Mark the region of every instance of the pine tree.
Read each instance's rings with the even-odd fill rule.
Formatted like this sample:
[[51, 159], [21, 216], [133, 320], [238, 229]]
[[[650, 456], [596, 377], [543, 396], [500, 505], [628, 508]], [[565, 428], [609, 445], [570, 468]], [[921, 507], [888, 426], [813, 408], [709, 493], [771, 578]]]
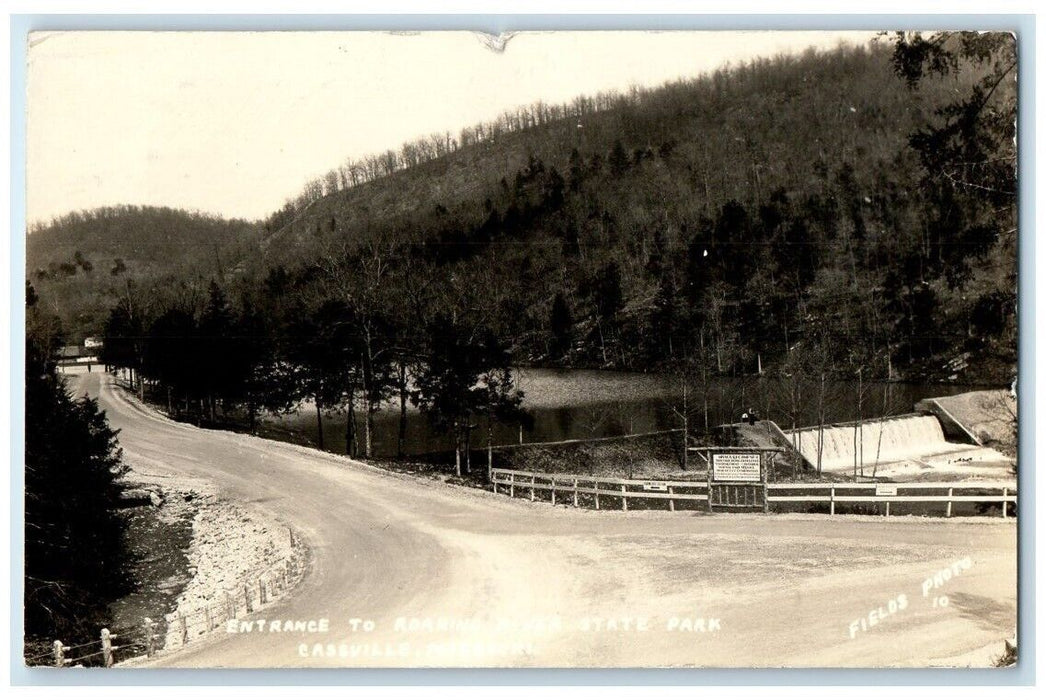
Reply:
[[572, 341], [573, 320], [569, 306], [562, 292], [557, 292], [552, 305], [549, 321], [551, 339], [549, 352], [551, 360], [555, 361], [561, 358], [571, 349]]
[[118, 479], [125, 471], [115, 433], [93, 399], [72, 400], [56, 370], [44, 329], [50, 327], [32, 306], [26, 344], [25, 483], [25, 631], [28, 639], [92, 639], [107, 622], [107, 606], [130, 590], [124, 541], [125, 523], [114, 510], [121, 490]]

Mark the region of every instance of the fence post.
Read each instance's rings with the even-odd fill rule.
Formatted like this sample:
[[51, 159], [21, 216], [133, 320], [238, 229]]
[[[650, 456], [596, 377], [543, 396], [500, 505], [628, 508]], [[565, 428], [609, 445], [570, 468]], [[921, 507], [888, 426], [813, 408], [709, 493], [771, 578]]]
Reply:
[[184, 614], [179, 616], [181, 631], [181, 640], [183, 645], [188, 645], [188, 630], [186, 617]]
[[550, 478], [551, 486], [551, 504], [554, 506], [556, 503], [556, 482], [555, 477]]
[[509, 484], [510, 488], [510, 497], [514, 499], [514, 487], [515, 475], [513, 472], [510, 476], [510, 482]]
[[53, 642], [54, 662], [55, 667], [65, 667], [64, 651], [67, 649], [60, 640], [56, 640]]
[[622, 500], [622, 511], [628, 511], [627, 503], [626, 488], [626, 484], [621, 484]]
[[530, 501], [534, 502], [535, 498], [535, 492], [534, 488], [535, 478], [532, 474], [530, 480]]
[[153, 629], [154, 624], [150, 617], [144, 617], [143, 620], [142, 630], [145, 641], [146, 653], [147, 657], [153, 656], [155, 652], [155, 641]]
[[246, 604], [245, 607], [246, 612], [249, 613], [253, 612], [252, 595], [249, 585], [246, 581], [244, 584], [244, 592]]
[[578, 507], [578, 480], [576, 477], [573, 481], [573, 504], [575, 508]]
[[[669, 508], [670, 512], [674, 512], [675, 509], [674, 504], [674, 499], [669, 498]], [[668, 485], [668, 494], [671, 495], [673, 494], [673, 487]]]
[[598, 510], [600, 509], [599, 494], [600, 486], [599, 488], [599, 483], [598, 479], [594, 481], [594, 487], [595, 509]]
[[1003, 498], [1002, 505], [1002, 517], [1003, 519], [1007, 518], [1007, 514], [1008, 502], [1007, 504], [1008, 488], [1003, 486], [1003, 490], [1002, 494]]
[[946, 517], [952, 517], [952, 501], [950, 500], [953, 495], [953, 488], [949, 488], [948, 493], [949, 501], [947, 502], [947, 506]]
[[225, 591], [226, 597], [227, 619], [236, 619], [237, 615], [237, 609], [235, 598], [229, 591]]
[[111, 635], [110, 631], [106, 628], [102, 628], [101, 633], [101, 645], [103, 661], [103, 665], [106, 667], [112, 667], [113, 663]]
[[886, 500], [885, 516], [889, 518], [890, 512], [890, 502]]
[[713, 486], [712, 482], [713, 470], [713, 455], [712, 450], [707, 450], [705, 454], [706, 463], [707, 503], [708, 512], [713, 513]]
[[258, 579], [259, 591], [259, 605], [264, 605], [267, 601], [267, 592], [264, 579], [260, 575]]
[[835, 516], [835, 489], [833, 485], [830, 490], [830, 515]]

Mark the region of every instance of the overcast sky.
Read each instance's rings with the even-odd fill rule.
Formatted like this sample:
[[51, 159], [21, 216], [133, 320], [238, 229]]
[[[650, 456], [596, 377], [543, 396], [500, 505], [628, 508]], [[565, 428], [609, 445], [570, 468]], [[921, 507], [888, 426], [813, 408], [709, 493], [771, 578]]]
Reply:
[[393, 148], [416, 137], [448, 129], [456, 135], [462, 127], [494, 117], [503, 110], [541, 100], [556, 103], [603, 90], [655, 85], [751, 58], [870, 41], [871, 32], [560, 32], [516, 34], [501, 54], [489, 49], [478, 35], [465, 33], [218, 33], [74, 32], [31, 35], [28, 74], [27, 221], [45, 221], [69, 211], [123, 203], [163, 205], [250, 219], [264, 217], [301, 191], [305, 182], [352, 158]]

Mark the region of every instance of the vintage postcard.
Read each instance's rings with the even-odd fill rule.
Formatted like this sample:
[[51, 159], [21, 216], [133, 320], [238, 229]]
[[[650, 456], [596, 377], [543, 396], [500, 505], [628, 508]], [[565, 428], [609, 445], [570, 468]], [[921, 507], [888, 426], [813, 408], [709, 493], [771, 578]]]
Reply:
[[221, 668], [945, 668], [1014, 666], [1018, 655], [1017, 272], [1017, 35], [1010, 32], [908, 31], [878, 31], [446, 32], [31, 32], [28, 53], [24, 531], [24, 662], [28, 667]]

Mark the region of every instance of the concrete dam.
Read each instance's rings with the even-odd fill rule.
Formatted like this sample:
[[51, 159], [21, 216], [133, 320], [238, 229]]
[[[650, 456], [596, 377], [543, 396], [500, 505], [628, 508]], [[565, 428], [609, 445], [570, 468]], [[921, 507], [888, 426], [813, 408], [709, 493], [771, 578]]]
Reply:
[[784, 431], [785, 436], [811, 466], [818, 465], [818, 454], [824, 471], [852, 471], [855, 466], [869, 468], [878, 465], [905, 463], [926, 468], [973, 463], [1009, 463], [1008, 458], [994, 450], [980, 446], [972, 435], [950, 430], [952, 441], [946, 437], [941, 418], [933, 414], [914, 413], [904, 415], [872, 419], [851, 423], [826, 425], [822, 429], [816, 426]]

